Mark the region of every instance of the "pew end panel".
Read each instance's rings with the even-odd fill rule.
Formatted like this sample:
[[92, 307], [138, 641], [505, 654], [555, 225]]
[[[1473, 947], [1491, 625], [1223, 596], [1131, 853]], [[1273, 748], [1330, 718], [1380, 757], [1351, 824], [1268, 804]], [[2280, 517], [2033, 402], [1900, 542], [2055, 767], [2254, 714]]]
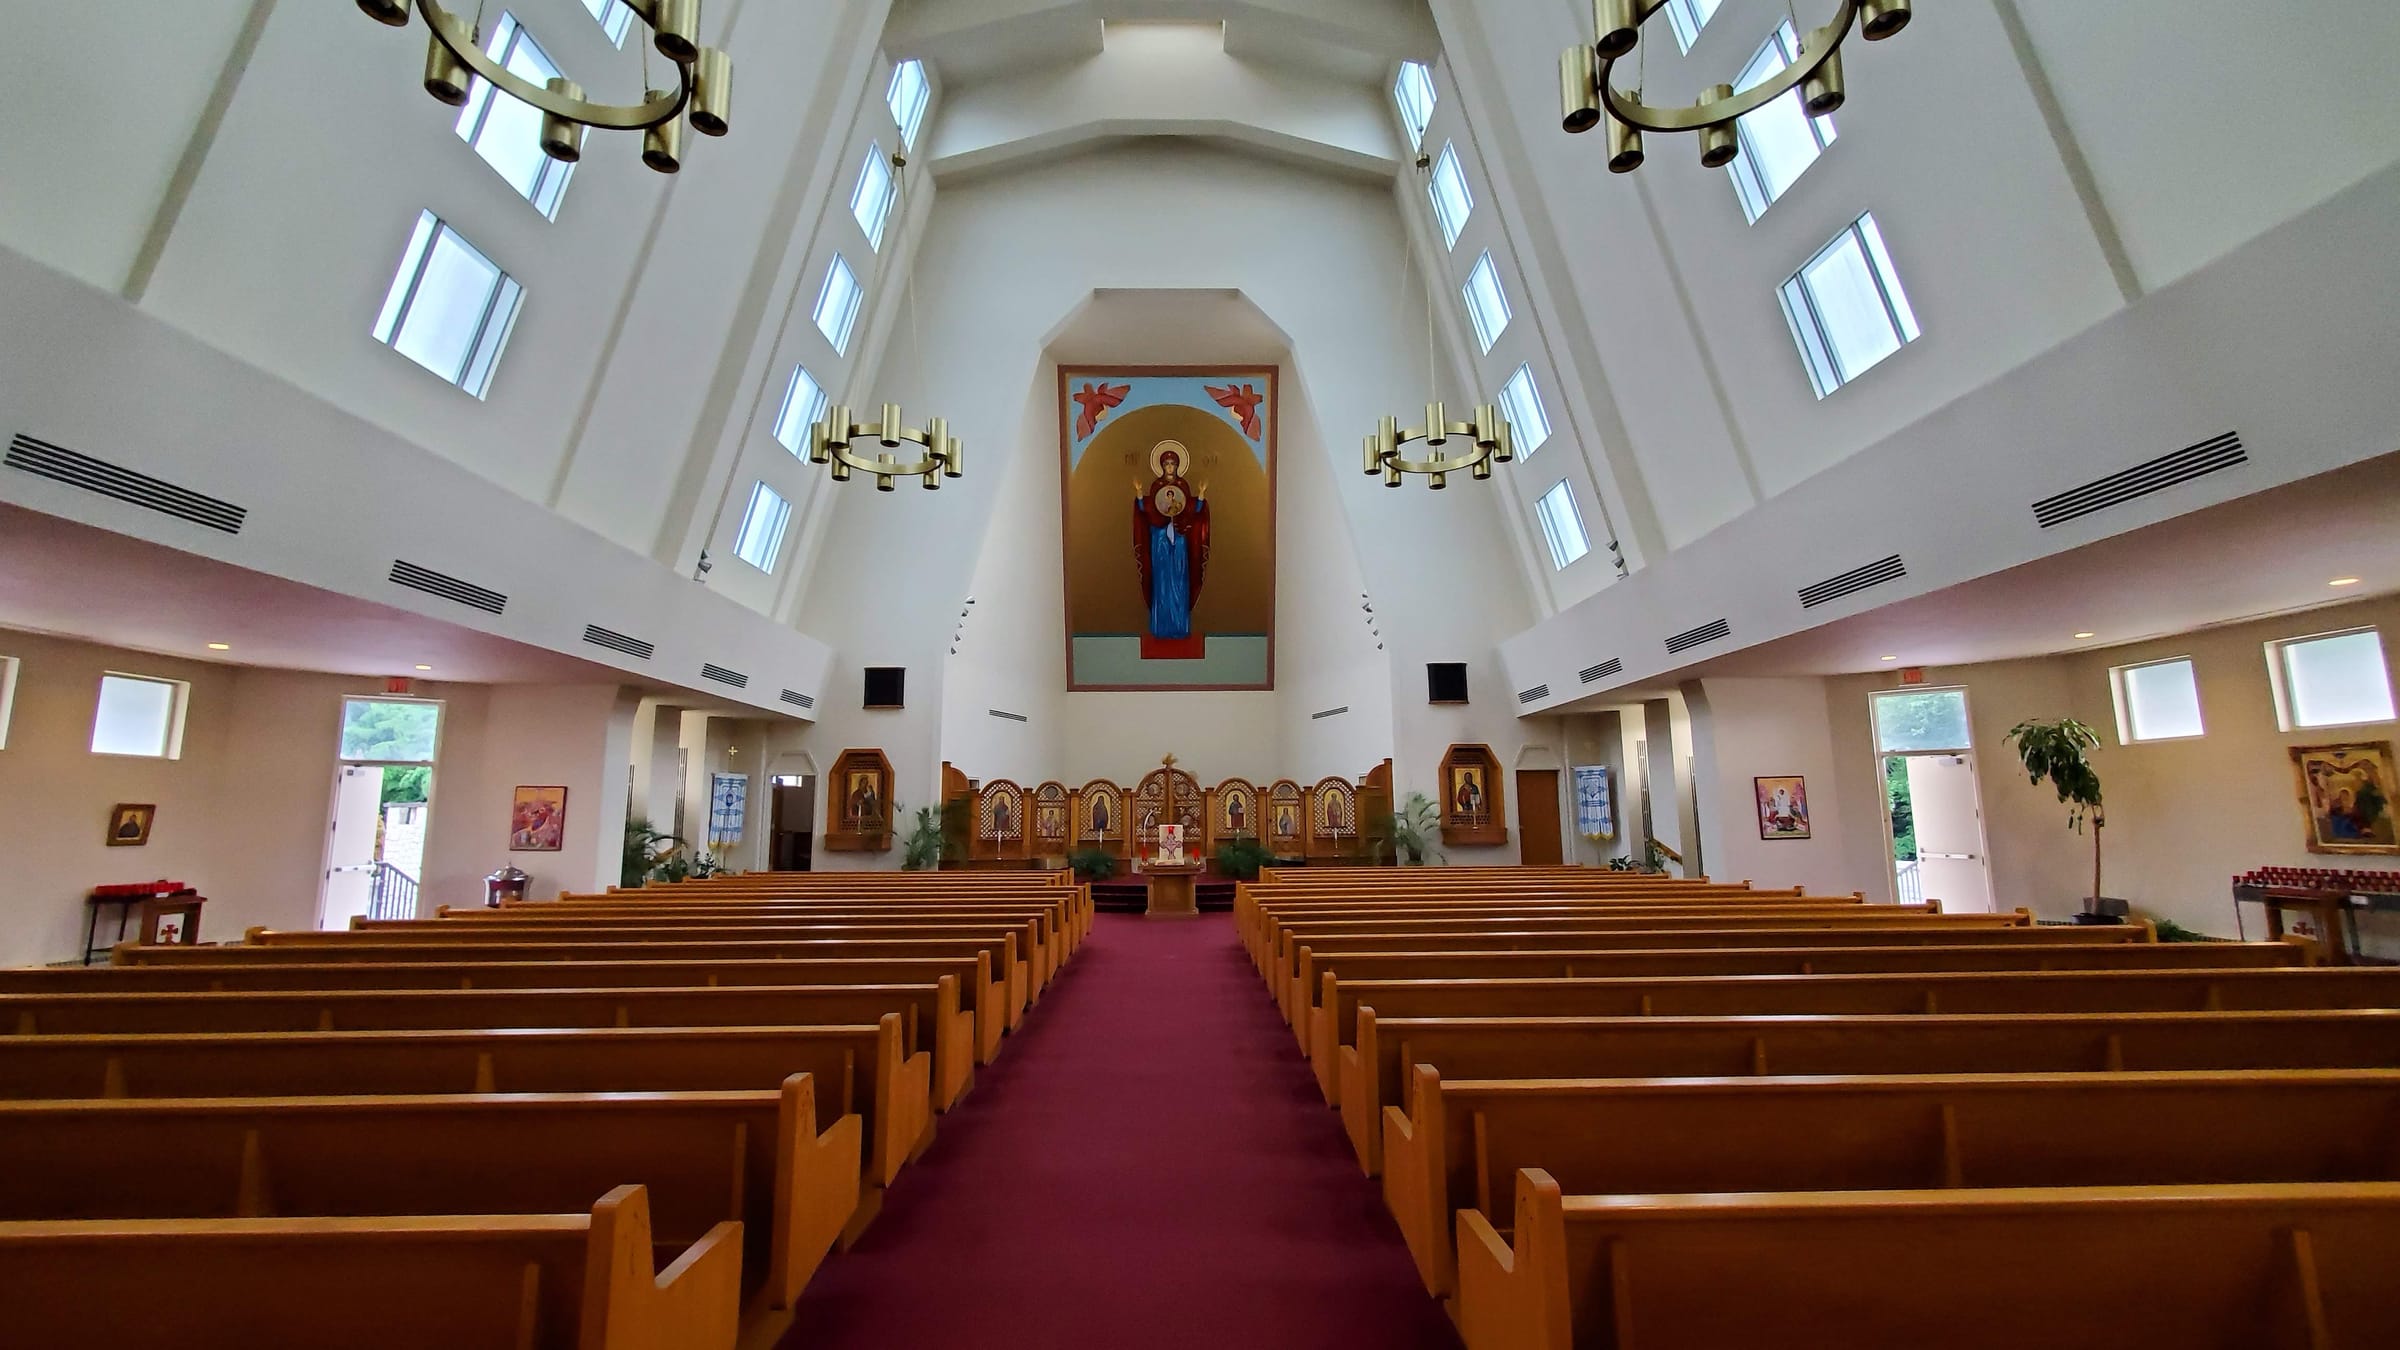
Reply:
[[[1561, 1195], [1548, 1173], [1528, 1169], [1517, 1178], [1518, 1228], [1506, 1235], [1475, 1209], [1458, 1215], [1462, 1290], [1454, 1313], [1468, 1349], [1744, 1350], [1765, 1344], [1801, 1350], [1905, 1350], [1934, 1344], [1949, 1350], [2362, 1350], [2389, 1345], [2400, 1322], [2400, 1294], [2385, 1275], [2400, 1245], [2400, 1186], [2325, 1184], [1622, 1196]], [[2143, 1296], [2130, 1298], [2121, 1280], [2062, 1277], [2062, 1271], [2140, 1270]], [[1739, 1297], [1729, 1297], [1728, 1271], [1739, 1271]]]
[[[1382, 1116], [1382, 1187], [1386, 1204], [1400, 1230], [1428, 1293], [1438, 1298], [1452, 1293], [1454, 1275], [1445, 1122], [1438, 1108], [1439, 1076], [1431, 1068], [1412, 1069], [1411, 1110], [1386, 1106]], [[1430, 1112], [1416, 1104], [1419, 1097], [1436, 1102]]]

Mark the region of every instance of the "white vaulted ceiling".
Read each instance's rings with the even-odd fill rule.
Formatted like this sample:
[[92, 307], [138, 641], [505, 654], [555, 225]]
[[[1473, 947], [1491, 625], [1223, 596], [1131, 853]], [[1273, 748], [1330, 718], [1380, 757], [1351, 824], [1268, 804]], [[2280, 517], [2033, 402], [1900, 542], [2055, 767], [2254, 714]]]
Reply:
[[1159, 137], [1189, 137], [1361, 178], [1387, 178], [1402, 167], [1404, 153], [1382, 94], [1391, 71], [1401, 59], [1430, 59], [1439, 39], [1424, 0], [1047, 0], [914, 0], [896, 6], [884, 40], [893, 57], [926, 60], [944, 87], [944, 111], [929, 148], [935, 174], [948, 178], [1062, 157], [1114, 141]]

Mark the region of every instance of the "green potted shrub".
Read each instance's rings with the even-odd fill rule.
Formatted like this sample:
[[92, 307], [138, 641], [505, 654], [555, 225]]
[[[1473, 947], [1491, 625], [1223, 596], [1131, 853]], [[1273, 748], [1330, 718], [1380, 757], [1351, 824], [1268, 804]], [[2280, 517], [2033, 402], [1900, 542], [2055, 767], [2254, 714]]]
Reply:
[[949, 852], [949, 834], [945, 827], [944, 811], [932, 806], [918, 808], [903, 842], [902, 871], [936, 870]]
[[1440, 834], [1439, 812], [1434, 802], [1422, 792], [1412, 792], [1406, 796], [1389, 818], [1387, 831], [1398, 865], [1423, 866], [1430, 860], [1444, 857], [1433, 844]]
[[1078, 882], [1088, 883], [1107, 880], [1116, 873], [1116, 858], [1105, 850], [1096, 848], [1087, 848], [1074, 852], [1068, 860]]
[[2102, 787], [2089, 755], [2101, 743], [2098, 734], [2088, 725], [2071, 718], [2021, 721], [2007, 733], [2007, 741], [2015, 748], [2032, 784], [2038, 785], [2047, 780], [2068, 810], [2068, 827], [2080, 834], [2087, 819], [2091, 825], [2094, 881], [2089, 899], [2078, 917], [2078, 922], [2115, 923], [2121, 920], [2102, 911], [2102, 830], [2105, 824]]
[[1238, 881], [1253, 881], [1257, 879], [1260, 869], [1273, 863], [1272, 853], [1256, 837], [1244, 835], [1221, 843], [1215, 853], [1216, 870], [1223, 875]]

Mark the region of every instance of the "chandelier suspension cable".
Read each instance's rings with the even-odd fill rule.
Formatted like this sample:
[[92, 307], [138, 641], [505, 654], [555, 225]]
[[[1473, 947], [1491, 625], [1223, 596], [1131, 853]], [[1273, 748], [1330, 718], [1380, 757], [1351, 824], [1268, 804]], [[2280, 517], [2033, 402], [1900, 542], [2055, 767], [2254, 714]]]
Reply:
[[[833, 405], [810, 431], [810, 460], [829, 467], [833, 482], [847, 482], [854, 471], [874, 477], [878, 491], [894, 492], [898, 477], [916, 477], [927, 490], [939, 490], [942, 479], [963, 477], [963, 442], [950, 435], [947, 418], [930, 418], [921, 429], [905, 426], [900, 404], [882, 404], [880, 423], [858, 424], [847, 406]], [[893, 236], [893, 253], [883, 259], [897, 269], [908, 229], [904, 188], [908, 157], [902, 151], [892, 154], [893, 194], [887, 221], [896, 215], [900, 222]], [[913, 373], [921, 380], [927, 378], [914, 295], [912, 258], [902, 275], [902, 304], [907, 312]], [[905, 445], [918, 446], [923, 453], [911, 461], [900, 461], [893, 452]], [[881, 260], [875, 275], [889, 275]]]

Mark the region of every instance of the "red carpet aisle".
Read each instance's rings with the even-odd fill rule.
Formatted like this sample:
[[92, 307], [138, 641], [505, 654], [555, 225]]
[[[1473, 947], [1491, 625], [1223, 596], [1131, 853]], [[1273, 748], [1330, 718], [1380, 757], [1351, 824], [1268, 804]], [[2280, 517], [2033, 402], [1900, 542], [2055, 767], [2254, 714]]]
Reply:
[[904, 1175], [865, 1241], [821, 1270], [801, 1303], [790, 1350], [1455, 1350], [1457, 1343], [1437, 1304], [1425, 1295], [1374, 1182], [1363, 1176], [1224, 916], [1178, 921], [1099, 915], [1097, 933], [959, 1110], [942, 1119], [935, 1147]]

